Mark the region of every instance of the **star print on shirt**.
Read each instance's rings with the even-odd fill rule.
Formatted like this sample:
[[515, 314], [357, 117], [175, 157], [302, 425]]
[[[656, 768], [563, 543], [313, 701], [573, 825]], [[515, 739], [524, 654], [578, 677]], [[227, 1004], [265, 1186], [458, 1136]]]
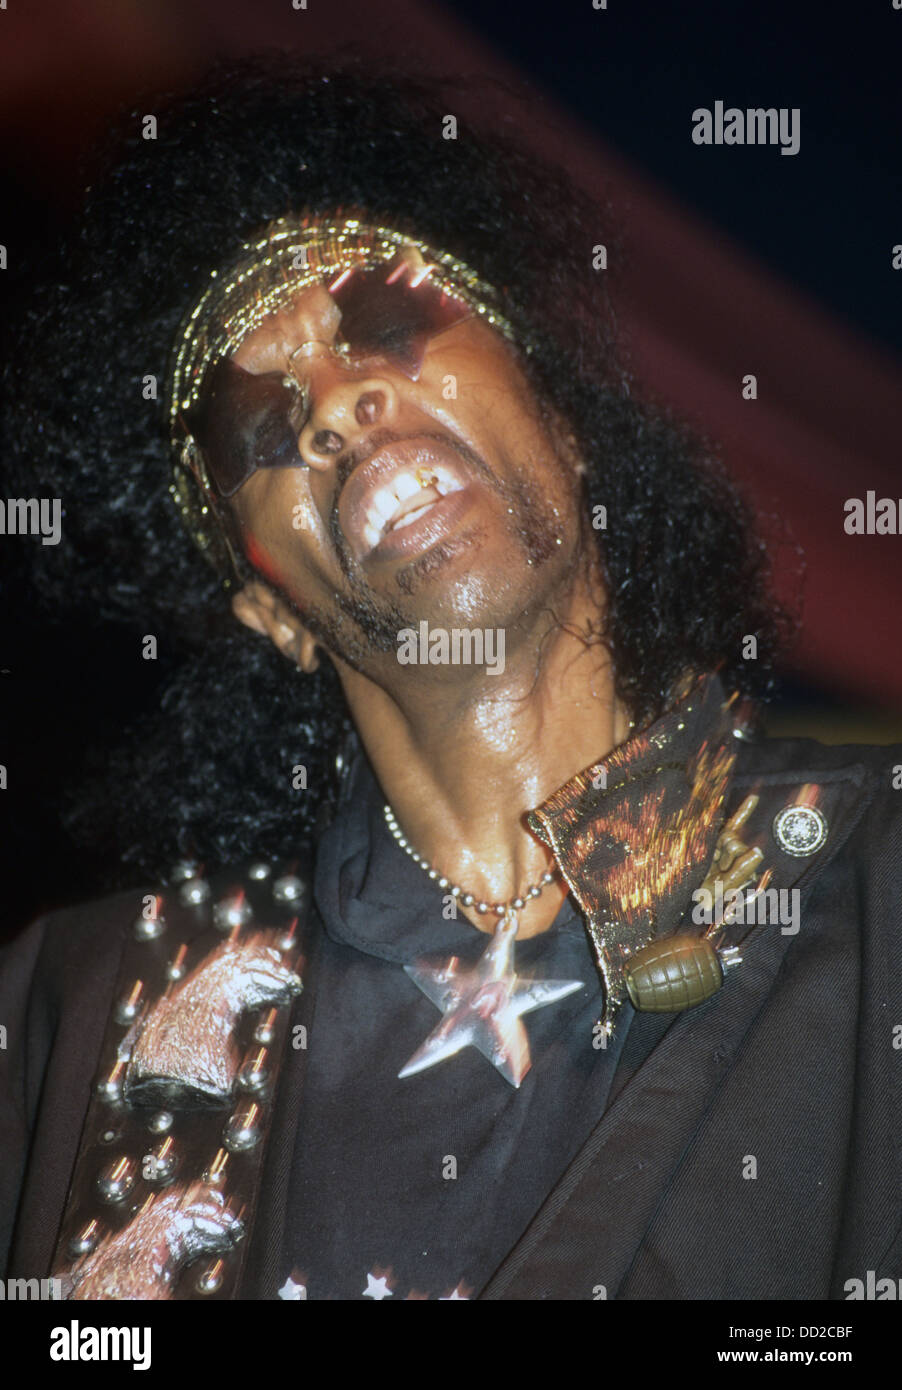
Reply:
[[[378, 1301], [394, 1296], [394, 1290], [389, 1286], [393, 1268], [376, 1266], [374, 1270], [366, 1273], [367, 1285], [360, 1295]], [[303, 1281], [308, 1276], [295, 1267], [278, 1290], [278, 1297], [284, 1301], [306, 1301], [308, 1297], [307, 1286]], [[474, 1288], [461, 1279], [451, 1291], [438, 1296], [437, 1301], [469, 1301]], [[406, 1301], [427, 1301], [433, 1296], [429, 1292], [411, 1288], [406, 1296]]]
[[367, 1273], [367, 1287], [363, 1291], [361, 1296], [369, 1297], [375, 1300], [380, 1301], [385, 1298], [394, 1296], [390, 1288], [389, 1290], [386, 1276], [375, 1278], [372, 1273]]

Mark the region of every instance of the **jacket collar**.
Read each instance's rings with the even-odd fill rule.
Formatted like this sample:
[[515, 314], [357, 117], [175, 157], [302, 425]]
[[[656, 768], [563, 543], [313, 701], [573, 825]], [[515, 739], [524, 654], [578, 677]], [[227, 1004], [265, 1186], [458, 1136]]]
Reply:
[[[490, 1300], [552, 1297], [591, 1298], [600, 1284], [606, 1298], [614, 1298], [638, 1258], [653, 1221], [662, 1216], [680, 1163], [735, 1063], [745, 1037], [767, 1005], [770, 994], [797, 933], [772, 925], [754, 928], [742, 948], [743, 961], [707, 1003], [674, 1016], [643, 1065], [620, 1091], [609, 1107], [535, 1217], [479, 1297]], [[772, 886], [797, 891], [802, 902], [858, 826], [874, 794], [874, 780], [864, 763], [842, 758], [848, 752], [801, 741], [766, 740], [742, 744], [726, 813], [731, 814], [747, 795], [758, 795], [758, 805], [743, 830], [748, 842], [761, 848], [773, 869]], [[786, 854], [774, 832], [774, 822], [783, 809], [798, 804], [816, 804], [829, 826], [824, 846], [809, 857]]]
[[733, 736], [737, 697], [727, 695], [717, 674], [701, 676], [659, 720], [614, 750], [609, 756], [570, 780], [527, 817], [532, 828], [553, 849], [566, 881], [582, 907], [605, 988], [607, 1031], [626, 996], [624, 970], [631, 956], [657, 936], [671, 935], [692, 889], [698, 885], [712, 859], [739, 746]]

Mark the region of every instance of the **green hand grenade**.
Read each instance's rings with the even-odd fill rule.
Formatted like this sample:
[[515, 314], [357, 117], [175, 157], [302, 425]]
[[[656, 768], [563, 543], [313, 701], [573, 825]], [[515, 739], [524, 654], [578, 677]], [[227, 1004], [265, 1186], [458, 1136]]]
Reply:
[[637, 1010], [649, 1012], [677, 1012], [696, 1006], [711, 997], [722, 985], [725, 966], [738, 963], [738, 955], [725, 951], [722, 957], [707, 938], [679, 935], [653, 942], [635, 953], [624, 973], [630, 999]]

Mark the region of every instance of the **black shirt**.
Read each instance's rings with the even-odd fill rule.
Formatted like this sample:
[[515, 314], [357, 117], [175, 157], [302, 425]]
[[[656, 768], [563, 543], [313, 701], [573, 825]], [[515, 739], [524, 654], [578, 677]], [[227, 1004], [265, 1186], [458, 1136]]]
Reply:
[[490, 940], [463, 916], [448, 921], [445, 894], [393, 840], [384, 822], [379, 786], [362, 756], [354, 770], [342, 812], [320, 842], [314, 886], [316, 906], [324, 925], [314, 1012], [309, 1022], [309, 1056], [294, 1158], [284, 1246], [285, 1298], [470, 1297], [481, 1289], [521, 1234], [606, 1107], [613, 1076], [633, 1014], [627, 1006], [605, 1048], [594, 1026], [602, 1013], [603, 994], [581, 915], [568, 898], [550, 929], [515, 946], [518, 975], [583, 981], [583, 989], [524, 1016], [533, 1064], [517, 1090], [473, 1046], [418, 1074], [399, 1079], [397, 1074], [441, 1019], [439, 1011], [401, 967], [423, 956], [476, 961]]

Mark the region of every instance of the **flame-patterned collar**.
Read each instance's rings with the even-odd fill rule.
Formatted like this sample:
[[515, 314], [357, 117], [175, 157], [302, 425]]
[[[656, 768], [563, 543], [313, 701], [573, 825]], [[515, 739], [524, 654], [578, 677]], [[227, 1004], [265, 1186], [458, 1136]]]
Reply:
[[736, 756], [749, 708], [734, 694], [728, 694], [717, 674], [704, 674], [656, 722], [633, 735], [610, 754], [563, 785], [526, 818], [534, 831], [554, 852], [563, 875], [582, 908], [606, 992], [605, 1023], [608, 1032], [628, 989], [626, 973], [636, 955], [655, 939], [673, 933], [691, 895], [714, 858]]

